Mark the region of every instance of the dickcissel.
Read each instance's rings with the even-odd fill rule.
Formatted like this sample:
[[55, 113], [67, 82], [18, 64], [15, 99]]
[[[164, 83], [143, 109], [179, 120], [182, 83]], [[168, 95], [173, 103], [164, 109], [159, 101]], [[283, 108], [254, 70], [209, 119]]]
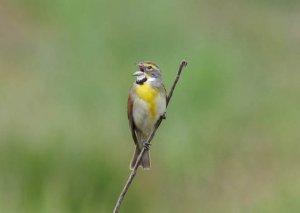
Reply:
[[[155, 124], [160, 117], [164, 115], [166, 108], [166, 99], [167, 97], [165, 88], [162, 81], [161, 71], [158, 65], [152, 62], [146, 61], [137, 63], [139, 70], [132, 74], [136, 77], [136, 81], [133, 84], [130, 89], [128, 100], [128, 116], [129, 124], [132, 135], [135, 145], [135, 151], [130, 165], [130, 169], [132, 170], [141, 151], [146, 142], [154, 128]], [[139, 166], [142, 166], [143, 169], [150, 169], [151, 165], [149, 151], [147, 148], [143, 155]]]

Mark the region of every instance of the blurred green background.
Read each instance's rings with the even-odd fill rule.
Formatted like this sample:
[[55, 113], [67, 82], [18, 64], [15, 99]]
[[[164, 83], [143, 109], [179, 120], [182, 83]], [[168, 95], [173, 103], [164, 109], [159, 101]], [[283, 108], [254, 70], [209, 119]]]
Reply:
[[55, 213], [80, 212], [112, 212], [116, 200], [129, 174], [129, 165], [134, 149], [127, 122], [126, 108], [128, 91], [134, 79], [131, 75], [136, 69], [133, 63], [143, 60], [153, 60], [161, 66], [166, 87], [170, 88], [181, 59], [186, 58], [189, 64], [182, 76], [168, 109], [167, 120], [163, 122], [153, 142], [152, 151], [152, 168], [149, 172], [140, 170], [121, 207], [122, 212], [300, 212], [300, 94], [300, 2], [295, 0], [273, 1], [229, 0], [225, 2], [202, 0], [173, 1], [165, 0], [142, 1], [74, 0], [2, 0], [0, 12], [0, 212], [31, 212]]

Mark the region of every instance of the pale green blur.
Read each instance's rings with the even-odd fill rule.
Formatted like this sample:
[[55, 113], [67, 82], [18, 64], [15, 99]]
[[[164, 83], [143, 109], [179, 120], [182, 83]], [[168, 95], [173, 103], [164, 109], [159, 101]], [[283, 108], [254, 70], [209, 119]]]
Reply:
[[127, 121], [126, 109], [128, 90], [135, 78], [131, 74], [136, 71], [135, 62], [146, 60], [156, 61], [162, 69], [166, 87], [169, 91], [181, 59], [186, 58], [189, 63], [178, 84], [164, 120], [151, 146], [152, 168], [149, 172], [140, 170], [121, 207], [121, 213], [143, 212], [147, 213], [216, 212], [224, 213], [241, 212], [300, 212], [300, 206], [300, 39], [300, 1], [254, 1], [230, 0], [226, 1], [194, 0], [179, 1], [161, 0], [145, 1], [71, 0], [3, 0], [0, 12], [0, 213], [69, 213], [112, 212], [116, 200], [129, 174], [129, 165], [134, 149]]

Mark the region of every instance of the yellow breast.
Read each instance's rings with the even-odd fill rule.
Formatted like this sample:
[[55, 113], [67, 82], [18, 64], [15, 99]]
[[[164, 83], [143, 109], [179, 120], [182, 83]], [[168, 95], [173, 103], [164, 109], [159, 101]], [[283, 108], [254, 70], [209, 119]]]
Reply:
[[136, 92], [139, 98], [140, 98], [146, 102], [148, 103], [150, 114], [152, 119], [154, 119], [156, 116], [156, 103], [157, 97], [159, 93], [158, 89], [151, 87], [149, 83], [144, 83], [144, 84], [136, 86]]

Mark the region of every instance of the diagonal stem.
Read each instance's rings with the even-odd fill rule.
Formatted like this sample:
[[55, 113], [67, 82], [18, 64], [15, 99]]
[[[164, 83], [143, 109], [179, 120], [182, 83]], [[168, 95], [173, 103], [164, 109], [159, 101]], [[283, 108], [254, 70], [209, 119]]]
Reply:
[[[146, 150], [146, 149], [144, 146], [140, 153], [133, 168], [123, 189], [118, 199], [114, 209], [113, 213], [118, 213], [122, 202], [135, 176], [136, 176], [138, 167], [143, 155]], [[185, 66], [187, 65], [187, 61], [186, 60], [182, 60], [181, 65], [180, 63], [179, 69], [177, 73], [176, 77], [174, 81], [171, 89], [167, 98], [166, 106], [168, 106], [169, 103], [171, 99], [176, 86], [179, 79], [182, 71]], [[151, 143], [151, 142], [156, 132], [162, 121], [164, 116], [161, 116], [155, 124], [154, 128], [150, 136], [146, 142], [150, 147]]]

